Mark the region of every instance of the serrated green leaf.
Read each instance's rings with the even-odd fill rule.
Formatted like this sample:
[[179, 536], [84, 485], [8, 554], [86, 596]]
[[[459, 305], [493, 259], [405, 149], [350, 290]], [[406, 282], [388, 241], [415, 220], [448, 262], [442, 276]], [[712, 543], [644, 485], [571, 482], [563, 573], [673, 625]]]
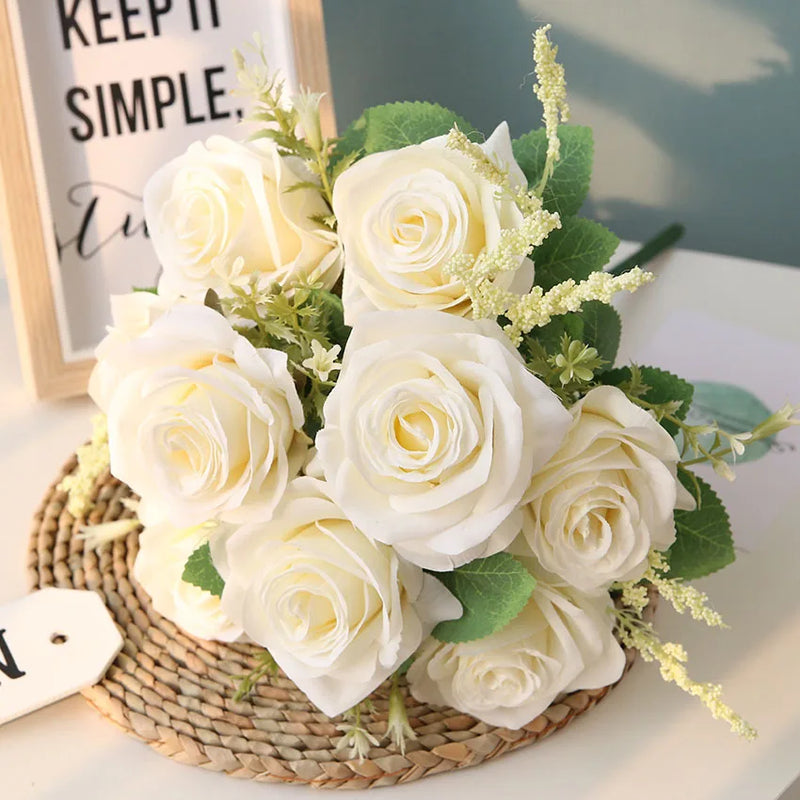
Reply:
[[618, 351], [621, 333], [621, 321], [619, 315], [613, 307], [599, 301], [587, 301], [579, 312], [569, 313], [555, 317], [549, 324], [540, 328], [534, 328], [523, 340], [537, 340], [550, 355], [560, 352], [562, 338], [565, 333], [573, 340], [582, 342], [597, 349], [599, 356], [612, 366]]
[[538, 342], [544, 350], [546, 355], [555, 355], [561, 351], [561, 340], [565, 333], [573, 340], [582, 341], [583, 329], [583, 323], [577, 314], [570, 313], [554, 317], [546, 326], [531, 329], [530, 333], [523, 336], [523, 341], [520, 349], [524, 354], [532, 352], [531, 347], [532, 342]]
[[469, 134], [475, 131], [474, 127], [459, 115], [437, 104], [424, 102], [397, 102], [369, 108], [365, 111], [366, 123], [366, 134], [363, 147], [368, 154], [401, 148], [410, 145], [418, 144], [429, 139], [447, 134], [455, 123], [464, 132]]
[[570, 217], [562, 220], [562, 228], [552, 231], [542, 244], [533, 251], [533, 257], [535, 268], [535, 282], [546, 290], [563, 281], [572, 279], [578, 282], [587, 278], [592, 272], [600, 270], [609, 260], [615, 251], [619, 243], [618, 237], [599, 223], [579, 217]]
[[600, 301], [590, 301], [585, 303], [578, 315], [583, 320], [584, 326], [582, 341], [586, 344], [596, 348], [601, 358], [613, 366], [618, 350], [620, 341], [622, 324], [619, 313], [611, 306]]
[[[680, 419], [684, 419], [691, 405], [694, 389], [690, 383], [665, 370], [653, 367], [640, 367], [642, 381], [650, 388], [641, 396], [643, 400], [656, 405], [673, 401], [681, 401], [682, 405], [673, 414]], [[631, 380], [632, 373], [628, 366], [607, 371], [597, 377], [602, 384], [620, 386]], [[678, 431], [676, 424], [664, 419], [661, 424], [674, 437]]]
[[[593, 140], [591, 128], [582, 126], [561, 126], [557, 132], [561, 143], [560, 160], [556, 163], [543, 193], [543, 205], [550, 211], [558, 212], [564, 218], [577, 214], [588, 193], [592, 171], [593, 155]], [[537, 129], [512, 142], [514, 155], [531, 187], [538, 185], [546, 161], [547, 139], [545, 129]]]
[[352, 329], [344, 323], [343, 303], [340, 297], [332, 292], [315, 288], [310, 295], [310, 302], [318, 311], [329, 340], [333, 344], [338, 344], [344, 349]]
[[718, 496], [706, 482], [695, 475], [697, 486], [692, 478], [681, 472], [679, 476], [682, 483], [693, 495], [700, 487], [700, 502], [694, 511], [675, 511], [676, 540], [666, 553], [670, 566], [668, 577], [692, 580], [703, 577], [732, 563], [736, 559], [728, 514]]
[[328, 228], [334, 231], [336, 223], [336, 217], [331, 214], [323, 214], [314, 214], [309, 217], [311, 221]]
[[206, 542], [195, 550], [189, 557], [183, 570], [182, 580], [218, 597], [222, 595], [225, 583], [215, 567], [211, 558], [210, 545]]
[[340, 161], [351, 154], [359, 154], [363, 153], [366, 139], [366, 111], [361, 116], [352, 122], [337, 140], [331, 158], [331, 163], [335, 169]]
[[296, 182], [285, 189], [284, 188], [284, 193], [290, 193], [301, 190], [311, 190], [320, 191], [320, 184], [310, 181], [304, 181], [306, 180]]
[[333, 182], [347, 169], [355, 163], [362, 154], [362, 151], [354, 151], [347, 154], [342, 155], [342, 157], [337, 159], [333, 167], [331, 175]]
[[535, 580], [521, 563], [508, 553], [500, 552], [487, 558], [477, 559], [450, 572], [433, 573], [461, 603], [464, 610], [461, 619], [442, 622], [435, 627], [432, 635], [441, 641], [450, 642], [464, 642], [485, 637], [503, 628], [517, 616], [525, 606], [536, 584]]

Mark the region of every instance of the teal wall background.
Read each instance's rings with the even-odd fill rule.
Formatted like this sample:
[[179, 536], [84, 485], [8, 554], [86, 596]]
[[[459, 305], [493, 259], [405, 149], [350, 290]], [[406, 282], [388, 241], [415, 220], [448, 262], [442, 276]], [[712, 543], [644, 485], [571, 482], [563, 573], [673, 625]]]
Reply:
[[324, 7], [334, 98], [340, 131], [368, 105], [402, 99], [434, 100], [457, 111], [486, 133], [505, 117], [515, 136], [539, 125], [540, 108], [532, 93], [530, 33], [541, 24], [552, 22], [560, 60], [566, 67], [572, 122], [593, 126], [595, 137], [595, 176], [583, 213], [602, 220], [623, 238], [644, 239], [671, 221], [682, 221], [688, 229], [681, 246], [800, 266], [798, 184], [800, 177], [800, 0], [440, 0], [325, 0]]

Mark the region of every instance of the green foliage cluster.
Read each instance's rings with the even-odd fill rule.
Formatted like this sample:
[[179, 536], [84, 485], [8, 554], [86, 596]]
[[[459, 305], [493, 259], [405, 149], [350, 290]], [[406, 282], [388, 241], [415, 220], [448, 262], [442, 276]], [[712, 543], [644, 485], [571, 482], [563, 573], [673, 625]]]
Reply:
[[255, 281], [244, 287], [231, 287], [233, 296], [217, 301], [222, 312], [234, 321], [234, 328], [256, 347], [273, 348], [286, 352], [289, 368], [295, 379], [305, 415], [305, 432], [312, 440], [323, 423], [323, 408], [325, 400], [335, 384], [333, 380], [322, 381], [314, 372], [303, 366], [303, 362], [312, 356], [312, 342], [316, 340], [327, 349], [337, 345], [344, 349], [350, 330], [344, 323], [342, 300], [339, 296], [318, 286], [298, 286], [289, 291], [277, 284], [265, 289], [260, 288]]
[[256, 666], [248, 673], [232, 676], [236, 687], [236, 691], [233, 697], [234, 702], [238, 702], [249, 696], [254, 690], [258, 682], [265, 677], [277, 675], [279, 668], [272, 655], [265, 648], [256, 655]]

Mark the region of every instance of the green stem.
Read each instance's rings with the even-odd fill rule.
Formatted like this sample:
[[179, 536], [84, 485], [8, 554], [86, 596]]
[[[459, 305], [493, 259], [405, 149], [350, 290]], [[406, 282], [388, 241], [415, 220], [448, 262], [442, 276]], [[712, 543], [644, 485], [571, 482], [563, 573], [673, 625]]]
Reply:
[[[699, 452], [703, 455], [688, 461], [680, 461], [679, 465], [685, 467], [714, 460], [720, 456], [725, 455], [732, 451], [731, 447], [715, 452], [709, 452], [698, 443], [695, 448], [695, 452]], [[660, 419], [669, 421], [677, 427], [683, 432], [688, 430], [692, 427], [687, 424], [683, 420], [671, 414], [664, 414]], [[636, 404], [645, 409], [652, 410], [657, 408], [657, 405], [649, 402], [641, 398], [636, 398], [628, 397]]]
[[[323, 195], [330, 208], [332, 209], [332, 189], [328, 174], [328, 158], [323, 155], [323, 151], [317, 151], [316, 156], [320, 179], [322, 183]], [[327, 139], [323, 144], [323, 148], [327, 148]]]
[[733, 449], [732, 447], [727, 447], [710, 453], [701, 448], [700, 451], [704, 455], [692, 459], [680, 462], [681, 466], [686, 467], [717, 460], [722, 457], [731, 453]]
[[552, 175], [554, 164], [554, 159], [548, 155], [545, 164], [542, 175], [539, 182], [532, 192], [541, 199], [545, 188], [549, 179]]
[[613, 267], [608, 271], [613, 275], [620, 275], [630, 271], [637, 266], [642, 266], [653, 259], [667, 249], [673, 246], [686, 233], [683, 225], [679, 223], [673, 223], [653, 237], [631, 256]]

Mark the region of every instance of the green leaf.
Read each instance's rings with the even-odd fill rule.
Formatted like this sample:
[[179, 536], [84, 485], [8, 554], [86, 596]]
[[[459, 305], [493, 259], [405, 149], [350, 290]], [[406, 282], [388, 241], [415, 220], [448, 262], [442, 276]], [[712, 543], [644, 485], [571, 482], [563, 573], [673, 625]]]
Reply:
[[222, 308], [219, 296], [215, 290], [209, 288], [206, 293], [204, 299], [204, 306], [224, 316], [224, 312]]
[[206, 542], [195, 550], [188, 558], [182, 576], [182, 580], [220, 598], [225, 584], [213, 563], [210, 550], [210, 544]]
[[590, 301], [585, 303], [578, 315], [583, 321], [584, 329], [581, 341], [596, 348], [601, 358], [613, 365], [617, 355], [621, 334], [621, 320], [617, 311], [611, 306], [600, 301]]
[[[757, 397], [745, 389], [731, 384], [714, 382], [699, 382], [694, 383], [694, 393], [686, 421], [693, 425], [705, 425], [716, 421], [722, 429], [732, 433], [740, 433], [749, 431], [771, 414], [770, 409]], [[736, 457], [734, 462], [739, 463], [760, 459], [768, 453], [776, 437], [772, 436], [752, 443], [748, 443], [743, 454]], [[701, 443], [707, 450], [713, 445], [714, 433], [699, 437]], [[733, 458], [730, 454], [724, 457], [728, 462], [733, 462]]]
[[404, 676], [408, 671], [412, 665], [417, 655], [413, 654], [404, 661], [396, 671], [399, 676]]
[[325, 330], [331, 344], [338, 344], [344, 349], [352, 329], [344, 323], [343, 303], [339, 296], [327, 290], [315, 289], [310, 293], [310, 301], [318, 310]]
[[312, 181], [299, 181], [282, 190], [286, 193], [290, 193], [302, 190], [309, 190], [320, 191], [320, 184]]
[[535, 580], [521, 563], [508, 553], [500, 552], [487, 558], [477, 559], [450, 572], [433, 573], [453, 594], [462, 604], [464, 612], [460, 619], [438, 623], [433, 632], [433, 636], [441, 641], [450, 642], [464, 642], [485, 637], [503, 628], [519, 614], [527, 603], [536, 584]]
[[363, 153], [359, 151], [354, 151], [344, 155], [340, 158], [338, 158], [333, 166], [331, 173], [331, 178], [333, 182], [346, 170], [358, 160]]
[[[546, 210], [557, 212], [564, 218], [577, 214], [589, 190], [593, 159], [593, 140], [591, 128], [582, 126], [559, 126], [558, 133], [561, 144], [560, 157], [544, 190], [542, 199]], [[546, 160], [547, 140], [545, 129], [538, 129], [522, 136], [512, 143], [514, 156], [528, 179], [529, 186], [534, 187], [539, 183]]]
[[[681, 401], [682, 405], [673, 414], [680, 419], [685, 418], [691, 405], [694, 389], [691, 384], [669, 372], [655, 367], [640, 367], [641, 378], [648, 388], [640, 397], [647, 402], [656, 405], [673, 401]], [[625, 388], [624, 384], [629, 383], [633, 374], [628, 366], [607, 371], [597, 377], [602, 384], [618, 386]], [[673, 437], [677, 434], [678, 428], [675, 424], [667, 420], [663, 420], [661, 424]]]
[[332, 154], [331, 161], [332, 165], [336, 166], [338, 162], [352, 154], [357, 154], [363, 152], [366, 138], [366, 111], [361, 116], [352, 122], [337, 140]]
[[157, 287], [153, 286], [154, 287], [139, 287], [135, 286], [131, 288], [133, 293], [150, 293], [155, 295], [159, 294], [158, 293]]
[[437, 104], [422, 102], [397, 102], [369, 108], [365, 111], [366, 123], [366, 134], [363, 147], [368, 154], [401, 148], [410, 145], [418, 144], [429, 139], [449, 133], [454, 123], [465, 133], [469, 134], [475, 131], [473, 126], [457, 114]]
[[602, 269], [614, 253], [619, 243], [618, 237], [599, 223], [579, 217], [572, 217], [562, 220], [562, 228], [551, 232], [542, 244], [534, 250], [533, 257], [535, 268], [535, 282], [546, 290], [563, 281], [572, 279], [578, 282], [585, 279], [593, 272]]
[[579, 312], [573, 312], [554, 317], [549, 324], [540, 328], [535, 328], [524, 338], [538, 341], [550, 355], [560, 352], [562, 338], [565, 333], [572, 339], [596, 348], [600, 357], [612, 366], [617, 354], [621, 333], [621, 321], [619, 315], [613, 307], [600, 301], [587, 301]]
[[679, 476], [682, 483], [693, 495], [700, 487], [700, 502], [694, 511], [675, 511], [676, 540], [667, 552], [670, 568], [667, 577], [694, 580], [726, 567], [736, 559], [728, 515], [718, 496], [704, 480], [696, 476], [697, 487], [692, 478], [680, 472]]

